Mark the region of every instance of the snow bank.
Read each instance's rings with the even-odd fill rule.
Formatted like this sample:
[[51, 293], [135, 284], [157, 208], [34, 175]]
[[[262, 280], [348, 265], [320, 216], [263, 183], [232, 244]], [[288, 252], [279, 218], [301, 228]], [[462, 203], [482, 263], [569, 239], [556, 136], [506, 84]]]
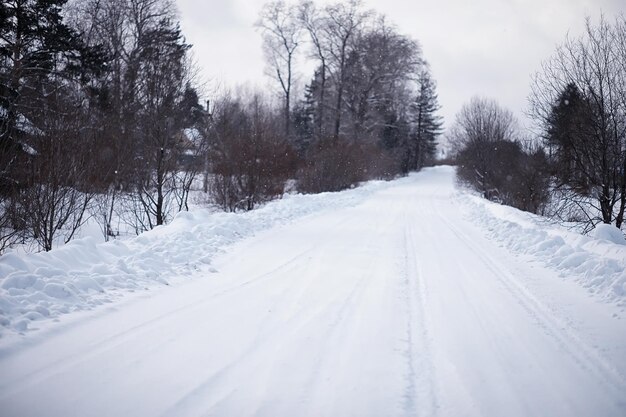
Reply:
[[[181, 213], [169, 224], [128, 240], [99, 243], [93, 238], [78, 239], [49, 253], [29, 254], [10, 253], [0, 257], [0, 336], [35, 330], [42, 321], [58, 319], [62, 315], [76, 311], [93, 309], [117, 300], [125, 295], [192, 276], [210, 276], [212, 258], [227, 246], [261, 231], [313, 214], [358, 205], [373, 193], [390, 187], [414, 183], [417, 175], [391, 182], [372, 182], [352, 190], [314, 195], [290, 195], [247, 213], [216, 213], [202, 209]], [[450, 189], [467, 216], [485, 230], [488, 235], [513, 251], [529, 255], [560, 271], [563, 276], [576, 281], [604, 300], [626, 306], [626, 245], [619, 231], [601, 225], [591, 236], [583, 236], [548, 223], [545, 219]]]
[[624, 235], [620, 230], [615, 227], [611, 225], [603, 224], [597, 224], [595, 229], [589, 234], [597, 239], [606, 240], [613, 243], [622, 245], [626, 245], [626, 239]]
[[626, 306], [626, 243], [623, 233], [613, 226], [599, 225], [588, 236], [584, 236], [557, 225], [550, 223], [544, 218], [506, 206], [499, 205], [469, 194], [461, 194], [459, 198], [470, 218], [485, 230], [488, 236], [514, 252], [531, 255], [550, 267], [557, 270], [564, 278], [574, 280], [605, 301], [614, 302], [620, 306]]
[[326, 193], [315, 195], [288, 195], [284, 199], [272, 202], [259, 209], [244, 213], [217, 213], [202, 209], [179, 213], [170, 225], [159, 227], [130, 240], [99, 243], [93, 238], [78, 239], [48, 253], [28, 254], [10, 253], [0, 257], [0, 335], [36, 329], [33, 322], [55, 318], [74, 311], [88, 310], [113, 301], [128, 293], [147, 289], [155, 285], [168, 285], [168, 280], [185, 278], [200, 270], [209, 271], [212, 258], [226, 246], [260, 231], [318, 212], [357, 205], [372, 193], [392, 183], [372, 182], [361, 187], [339, 193]]

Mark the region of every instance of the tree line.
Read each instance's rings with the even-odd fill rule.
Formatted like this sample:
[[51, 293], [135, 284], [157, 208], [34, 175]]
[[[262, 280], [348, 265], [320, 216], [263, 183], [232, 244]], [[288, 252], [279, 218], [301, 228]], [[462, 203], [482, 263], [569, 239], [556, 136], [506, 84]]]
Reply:
[[561, 222], [580, 224], [583, 231], [589, 231], [599, 223], [612, 224], [622, 229], [626, 208], [626, 17], [620, 15], [612, 23], [603, 16], [597, 24], [587, 19], [584, 35], [577, 37], [568, 37], [534, 75], [529, 98], [530, 107], [529, 114], [539, 133], [532, 135], [522, 132], [510, 111], [501, 107], [493, 99], [475, 98], [463, 107], [447, 135], [454, 147], [458, 165], [458, 178], [478, 191], [485, 197], [529, 211], [546, 215]]
[[[257, 26], [262, 34], [268, 72], [275, 79], [281, 102], [285, 137], [289, 137], [301, 162], [296, 174], [300, 190], [306, 192], [334, 191], [346, 188], [364, 179], [389, 177], [418, 169], [434, 160], [436, 153], [436, 143], [442, 129], [435, 83], [417, 42], [399, 32], [384, 16], [363, 8], [361, 1], [351, 0], [318, 7], [311, 0], [289, 5], [282, 1], [268, 2], [262, 10]], [[293, 96], [296, 67], [300, 61], [310, 62], [314, 70], [304, 88], [304, 95], [299, 98]]]
[[[277, 82], [272, 92], [224, 93], [203, 104], [194, 66], [172, 0], [6, 0], [0, 6], [0, 251], [16, 243], [35, 243], [42, 250], [50, 250], [55, 242], [72, 240], [86, 220], [95, 218], [107, 240], [119, 234], [118, 221], [138, 233], [168, 222], [176, 212], [188, 209], [191, 189], [198, 187], [206, 193], [207, 200], [227, 211], [248, 210], [285, 193], [286, 184], [294, 183], [300, 192], [337, 191], [371, 178], [386, 178], [416, 170], [434, 161], [441, 128], [435, 83], [417, 42], [403, 35], [381, 15], [365, 8], [358, 0], [339, 1], [320, 8], [309, 0], [290, 5], [281, 1], [266, 3], [256, 24], [263, 40], [268, 72]], [[313, 63], [314, 72], [308, 76], [298, 73], [304, 61]], [[302, 77], [309, 80], [302, 89], [297, 80]]]

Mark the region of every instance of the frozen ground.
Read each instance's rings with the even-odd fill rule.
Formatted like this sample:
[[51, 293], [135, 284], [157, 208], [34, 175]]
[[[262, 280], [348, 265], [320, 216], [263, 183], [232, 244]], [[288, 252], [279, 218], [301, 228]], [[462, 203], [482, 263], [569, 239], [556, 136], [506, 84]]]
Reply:
[[173, 224], [129, 241], [98, 245], [86, 239], [47, 254], [0, 257], [0, 416], [415, 416], [621, 416], [626, 415], [626, 246], [617, 237], [601, 229], [595, 237], [579, 237], [535, 217], [458, 192], [453, 185], [453, 169], [441, 167], [390, 183], [376, 183], [335, 195], [293, 196], [246, 215], [211, 214], [202, 211], [181, 215]]

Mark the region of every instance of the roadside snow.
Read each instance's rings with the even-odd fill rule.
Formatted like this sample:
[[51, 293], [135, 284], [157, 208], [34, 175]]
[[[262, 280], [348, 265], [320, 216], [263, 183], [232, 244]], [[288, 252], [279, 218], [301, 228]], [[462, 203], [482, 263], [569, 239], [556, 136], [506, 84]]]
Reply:
[[[626, 322], [616, 306], [592, 297], [572, 279], [561, 279], [555, 270], [541, 264], [542, 253], [568, 244], [585, 261], [604, 251], [615, 262], [621, 246], [590, 238], [583, 239], [542, 225], [536, 217], [468, 197], [454, 188], [454, 168], [436, 167], [397, 181], [328, 196], [294, 196], [256, 212], [239, 215], [184, 214], [171, 224], [123, 245], [79, 245], [43, 258], [13, 258], [12, 262], [30, 269], [34, 259], [56, 259], [11, 279], [14, 291], [24, 291], [75, 307], [86, 293], [110, 298], [112, 288], [99, 278], [126, 274], [128, 281], [143, 279], [148, 285], [165, 278], [172, 284], [137, 293], [91, 313], [69, 315], [58, 325], [32, 322], [30, 316], [15, 316], [11, 333], [0, 341], [0, 415], [25, 417], [192, 416], [238, 417], [347, 416], [369, 417], [460, 416], [625, 417], [626, 411]], [[485, 234], [481, 220], [510, 240], [515, 233], [536, 247], [525, 254], [514, 253]], [[201, 262], [207, 253], [264, 227], [260, 232]], [[51, 278], [67, 270], [67, 265], [86, 271], [55, 282]], [[17, 320], [43, 329], [19, 337]], [[156, 276], [142, 279], [143, 271]], [[30, 310], [35, 320], [41, 312]]]
[[623, 233], [618, 229], [612, 225], [604, 224], [598, 224], [595, 228], [589, 235], [592, 236], [596, 238], [596, 239], [609, 241], [609, 242], [621, 245], [626, 245], [626, 239]]
[[[227, 246], [264, 230], [287, 223], [311, 214], [359, 205], [375, 192], [415, 180], [411, 177], [391, 182], [371, 182], [359, 188], [338, 193], [325, 193], [317, 195], [291, 195], [248, 213], [217, 213], [202, 209], [180, 213], [169, 225], [150, 231], [130, 240], [99, 243], [93, 238], [78, 239], [49, 253], [27, 254], [10, 253], [0, 257], [0, 337], [35, 330], [37, 322], [53, 319], [75, 311], [88, 310], [116, 301], [125, 295], [186, 278], [201, 270], [213, 272], [212, 259]], [[495, 204], [461, 191], [456, 191], [453, 198], [470, 220], [480, 226], [488, 236], [512, 251], [529, 255], [561, 273], [568, 280], [574, 280], [605, 301], [626, 307], [626, 246], [618, 238], [619, 231], [600, 227], [594, 236], [582, 236], [548, 223], [545, 219], [508, 207]], [[453, 168], [441, 167], [445, 175], [453, 176]]]
[[587, 236], [570, 231], [563, 227], [549, 222], [544, 218], [506, 206], [491, 203], [479, 197], [463, 193], [459, 199], [468, 216], [485, 230], [488, 236], [514, 252], [530, 255], [551, 268], [558, 270], [561, 276], [568, 280], [573, 280], [587, 289], [591, 293], [605, 301], [616, 303], [620, 307], [626, 307], [626, 242], [621, 231], [613, 226], [599, 225]]
[[99, 243], [92, 237], [78, 239], [47, 253], [26, 254], [10, 253], [0, 257], [0, 337], [8, 333], [22, 333], [32, 328], [32, 322], [47, 319], [55, 319], [62, 315], [76, 311], [87, 310], [112, 302], [129, 293], [144, 290], [157, 285], [168, 285], [171, 279], [182, 279], [203, 268], [210, 272], [212, 258], [225, 247], [260, 231], [277, 226], [314, 213], [357, 205], [374, 192], [393, 183], [374, 181], [355, 189], [339, 193], [324, 193], [316, 195], [287, 195], [284, 199], [272, 202], [254, 211], [243, 213], [217, 213], [204, 209], [179, 213], [169, 225], [155, 229], [128, 240]]

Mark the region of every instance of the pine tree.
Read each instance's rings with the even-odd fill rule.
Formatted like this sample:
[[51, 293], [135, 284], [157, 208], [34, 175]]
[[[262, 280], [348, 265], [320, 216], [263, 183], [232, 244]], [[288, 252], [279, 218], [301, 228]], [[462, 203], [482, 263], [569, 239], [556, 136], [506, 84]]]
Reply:
[[180, 114], [181, 104], [189, 95], [185, 81], [185, 71], [184, 60], [190, 45], [186, 44], [178, 24], [168, 19], [161, 19], [154, 27], [147, 30], [140, 44], [140, 48], [137, 93], [142, 101], [141, 109], [137, 115], [138, 125], [142, 133], [139, 137], [137, 153], [135, 157], [141, 182], [139, 188], [140, 198], [149, 228], [164, 224], [167, 219], [169, 202], [172, 191], [172, 178], [177, 168], [177, 154], [180, 150], [179, 144], [175, 139], [177, 134], [185, 127], [184, 114]]
[[31, 152], [20, 137], [37, 130], [32, 121], [32, 115], [45, 106], [46, 88], [52, 83], [58, 85], [62, 79], [77, 79], [84, 83], [88, 80], [90, 72], [96, 72], [103, 64], [104, 59], [99, 50], [85, 47], [78, 34], [63, 22], [61, 9], [67, 0], [8, 0], [0, 3], [0, 193], [6, 194], [19, 180], [16, 173], [20, 160], [28, 157], [27, 151]]
[[293, 108], [291, 117], [294, 127], [294, 143], [296, 148], [301, 155], [304, 154], [310, 145], [313, 139], [314, 129], [314, 122], [315, 104], [312, 91], [310, 85], [305, 86], [305, 98]]
[[560, 184], [566, 184], [573, 187], [579, 191], [585, 193], [589, 185], [580, 165], [584, 163], [584, 158], [581, 158], [581, 150], [583, 143], [588, 142], [585, 138], [586, 131], [590, 128], [588, 124], [590, 120], [585, 109], [585, 99], [576, 84], [570, 83], [564, 89], [553, 106], [548, 120], [546, 132], [546, 142], [548, 149], [548, 154], [554, 173]]
[[408, 163], [409, 170], [418, 170], [425, 165], [432, 162], [436, 157], [437, 140], [442, 132], [442, 117], [437, 114], [440, 108], [436, 91], [436, 84], [427, 68], [424, 68], [419, 75], [419, 88], [418, 93], [411, 107], [411, 113], [413, 126], [411, 130]]

